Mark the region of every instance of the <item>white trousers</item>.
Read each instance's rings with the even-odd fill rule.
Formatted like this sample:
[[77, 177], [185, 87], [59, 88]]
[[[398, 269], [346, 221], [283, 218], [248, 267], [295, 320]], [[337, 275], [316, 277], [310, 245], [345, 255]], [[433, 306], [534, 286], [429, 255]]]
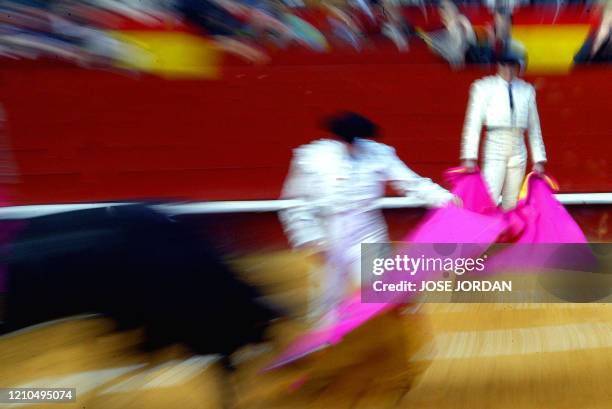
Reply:
[[500, 195], [503, 209], [508, 210], [516, 206], [525, 174], [527, 159], [527, 151], [524, 140], [523, 131], [519, 129], [505, 129], [501, 130], [492, 130], [488, 131], [484, 149], [483, 166], [483, 175], [494, 203], [498, 203]]
[[[389, 241], [384, 216], [378, 209], [365, 212], [350, 212], [329, 217], [327, 221], [328, 244], [325, 250], [325, 264], [322, 271], [316, 271], [314, 284], [309, 303], [309, 317], [314, 318], [320, 317], [334, 308], [350, 291], [361, 285], [361, 278], [362, 243], [385, 243]], [[366, 247], [366, 251], [378, 251], [378, 246]]]

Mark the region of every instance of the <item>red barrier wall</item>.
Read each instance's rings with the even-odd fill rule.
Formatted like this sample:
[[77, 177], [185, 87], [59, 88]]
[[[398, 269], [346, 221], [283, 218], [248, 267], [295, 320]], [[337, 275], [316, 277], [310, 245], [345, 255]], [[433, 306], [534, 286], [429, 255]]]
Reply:
[[[21, 175], [14, 202], [19, 204], [76, 202], [138, 198], [184, 198], [201, 200], [277, 198], [293, 147], [323, 135], [315, 128], [319, 117], [337, 109], [353, 109], [371, 116], [384, 127], [384, 141], [396, 147], [400, 156], [416, 171], [439, 180], [443, 169], [457, 164], [460, 135], [470, 82], [487, 72], [475, 70], [455, 73], [418, 46], [405, 55], [355, 54], [344, 56], [295, 52], [266, 66], [226, 64], [221, 81], [170, 81], [150, 76], [134, 76], [98, 70], [86, 70], [58, 63], [5, 62], [0, 69], [1, 101], [7, 112], [9, 132]], [[610, 69], [586, 67], [569, 75], [528, 78], [537, 87], [542, 125], [550, 160], [550, 173], [558, 178], [563, 192], [611, 192], [610, 155], [612, 81]]]

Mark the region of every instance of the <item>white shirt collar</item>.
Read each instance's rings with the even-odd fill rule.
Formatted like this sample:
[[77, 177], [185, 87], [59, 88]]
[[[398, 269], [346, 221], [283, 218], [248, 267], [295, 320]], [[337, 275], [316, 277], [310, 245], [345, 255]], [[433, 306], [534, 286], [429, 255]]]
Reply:
[[504, 79], [500, 74], [496, 74], [497, 79], [505, 84], [505, 85], [510, 84], [516, 84], [517, 80], [516, 76], [515, 78], [514, 78], [509, 82]]

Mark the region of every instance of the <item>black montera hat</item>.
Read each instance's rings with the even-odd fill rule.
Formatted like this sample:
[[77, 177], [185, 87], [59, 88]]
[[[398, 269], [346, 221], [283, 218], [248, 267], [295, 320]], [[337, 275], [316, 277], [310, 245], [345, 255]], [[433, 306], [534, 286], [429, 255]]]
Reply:
[[324, 122], [324, 127], [329, 131], [348, 143], [352, 143], [355, 138], [374, 138], [379, 136], [380, 129], [379, 126], [364, 116], [353, 112], [341, 112], [327, 118]]

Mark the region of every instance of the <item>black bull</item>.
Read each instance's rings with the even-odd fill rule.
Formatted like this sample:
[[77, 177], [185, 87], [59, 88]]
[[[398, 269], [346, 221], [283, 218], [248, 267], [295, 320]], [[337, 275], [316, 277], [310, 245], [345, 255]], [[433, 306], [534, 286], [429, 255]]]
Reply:
[[226, 356], [247, 343], [260, 341], [269, 322], [279, 316], [277, 310], [261, 302], [257, 290], [240, 281], [212, 246], [206, 243], [200, 231], [191, 224], [172, 220], [144, 205], [124, 205], [64, 213], [34, 218], [25, 222], [17, 235], [3, 252], [8, 274], [8, 290], [3, 331], [10, 331], [53, 319], [84, 313], [101, 313], [115, 320], [119, 329], [145, 327], [144, 348], [153, 349], [175, 343], [183, 343], [198, 353], [219, 353]]

